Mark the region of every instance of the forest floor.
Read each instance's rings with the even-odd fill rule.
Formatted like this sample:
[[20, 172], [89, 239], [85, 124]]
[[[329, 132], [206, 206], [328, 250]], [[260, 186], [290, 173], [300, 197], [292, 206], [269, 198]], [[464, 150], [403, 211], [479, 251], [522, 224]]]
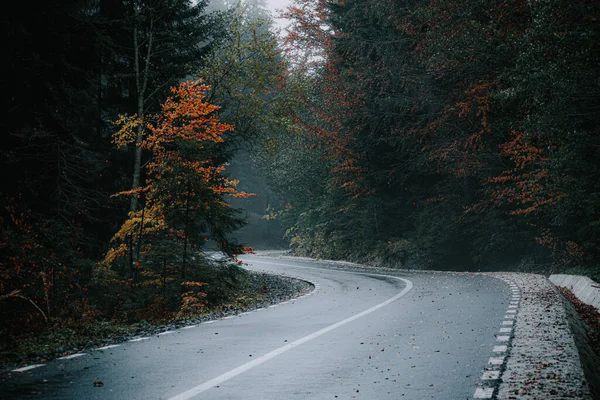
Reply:
[[33, 333], [27, 333], [11, 338], [3, 337], [0, 341], [0, 373], [9, 371], [17, 367], [46, 362], [55, 358], [99, 347], [123, 342], [139, 336], [151, 336], [162, 332], [242, 313], [291, 299], [313, 290], [313, 285], [302, 280], [263, 273], [250, 272], [244, 286], [230, 297], [235, 300], [206, 306], [201, 312], [196, 315], [169, 320], [143, 321], [131, 324], [125, 324], [112, 321], [92, 321], [69, 325], [55, 326]]

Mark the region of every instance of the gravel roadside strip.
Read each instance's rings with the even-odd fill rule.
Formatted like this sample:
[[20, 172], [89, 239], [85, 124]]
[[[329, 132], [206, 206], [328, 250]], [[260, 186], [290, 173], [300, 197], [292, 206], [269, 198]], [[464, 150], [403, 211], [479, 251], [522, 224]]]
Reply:
[[[481, 273], [482, 274], [511, 282], [519, 288], [520, 298], [504, 362], [500, 370], [499, 385], [486, 398], [509, 400], [517, 399], [522, 400], [576, 399], [587, 400], [592, 399], [567, 317], [562, 298], [555, 287], [545, 276], [533, 274], [511, 272]], [[344, 261], [316, 260], [308, 258], [265, 253], [264, 256], [301, 261], [317, 262], [337, 268], [376, 272], [395, 273], [445, 273], [460, 274], [463, 272], [408, 270], [368, 266]]]
[[491, 276], [503, 277], [516, 283], [520, 289], [522, 297], [514, 327], [514, 334], [498, 393], [497, 399], [591, 399], [591, 397], [581, 364], [579, 354], [569, 325], [561, 296], [551, 282], [545, 277], [540, 275], [519, 273], [495, 273]]

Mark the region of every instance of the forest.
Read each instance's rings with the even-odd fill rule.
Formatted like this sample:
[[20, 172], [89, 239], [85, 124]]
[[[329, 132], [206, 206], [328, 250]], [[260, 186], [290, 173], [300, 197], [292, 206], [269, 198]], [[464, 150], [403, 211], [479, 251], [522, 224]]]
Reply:
[[[0, 153], [0, 308], [2, 347], [8, 348], [14, 335], [39, 332], [58, 325], [174, 318], [193, 314], [234, 294], [240, 274], [238, 255], [258, 249], [289, 249], [295, 255], [355, 261], [409, 269], [564, 272], [600, 277], [600, 14], [595, 0], [409, 0], [296, 0], [282, 13], [291, 23], [285, 31], [277, 32], [265, 1], [113, 0], [55, 0], [14, 4], [15, 10], [2, 16], [6, 49]], [[209, 256], [216, 252], [226, 255], [230, 263], [217, 263]]]

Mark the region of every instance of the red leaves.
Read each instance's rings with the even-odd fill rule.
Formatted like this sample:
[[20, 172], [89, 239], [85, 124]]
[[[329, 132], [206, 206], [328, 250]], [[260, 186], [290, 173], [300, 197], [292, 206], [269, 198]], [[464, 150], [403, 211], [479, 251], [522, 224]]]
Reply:
[[514, 167], [504, 171], [499, 175], [488, 178], [486, 182], [490, 188], [487, 192], [492, 202], [498, 205], [510, 205], [514, 207], [507, 212], [511, 215], [517, 215], [526, 216], [537, 212], [543, 208], [556, 204], [564, 195], [556, 190], [551, 182], [545, 165], [547, 160], [546, 155], [548, 144], [543, 141], [539, 133], [530, 136], [521, 131], [512, 130], [509, 139], [500, 146], [500, 155], [508, 158], [513, 163]]

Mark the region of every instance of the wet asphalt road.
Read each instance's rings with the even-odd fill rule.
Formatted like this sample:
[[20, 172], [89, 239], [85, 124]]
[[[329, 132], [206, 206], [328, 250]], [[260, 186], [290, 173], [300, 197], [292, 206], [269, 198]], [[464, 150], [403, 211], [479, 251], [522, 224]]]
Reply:
[[[425, 273], [398, 275], [402, 279], [321, 268], [318, 263], [253, 257], [244, 257], [249, 269], [269, 271], [303, 278], [316, 284], [318, 289], [312, 294], [274, 307], [177, 331], [136, 342], [128, 342], [107, 350], [88, 351], [82, 357], [48, 362], [44, 367], [0, 377], [0, 398], [17, 399], [257, 399], [471, 399], [496, 342], [495, 335], [502, 322], [510, 294], [508, 286], [502, 281], [484, 276]], [[103, 386], [93, 386], [99, 380]]]

